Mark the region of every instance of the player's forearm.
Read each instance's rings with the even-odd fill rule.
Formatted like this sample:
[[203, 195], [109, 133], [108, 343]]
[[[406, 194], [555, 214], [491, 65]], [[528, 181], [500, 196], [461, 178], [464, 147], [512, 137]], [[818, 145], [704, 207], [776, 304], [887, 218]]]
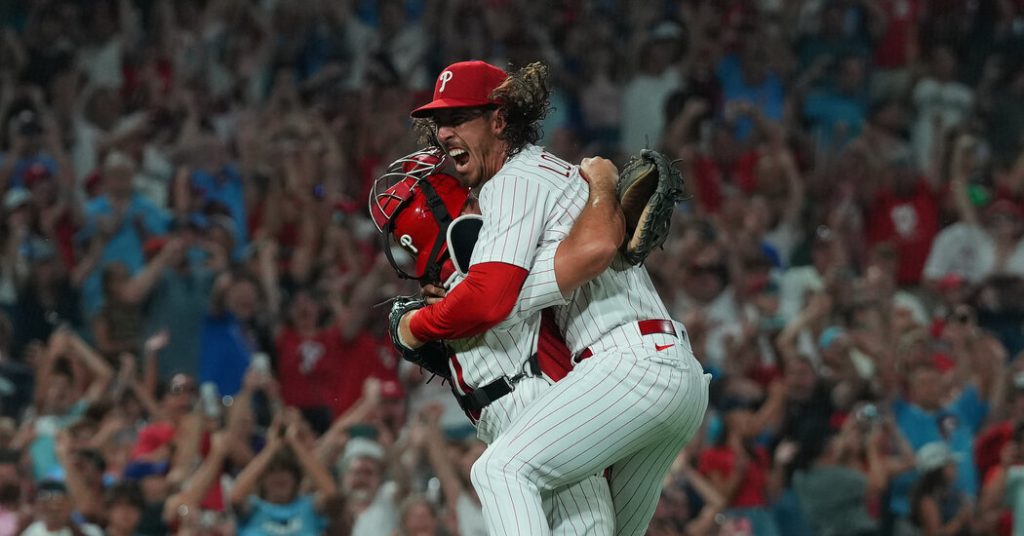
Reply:
[[577, 219], [569, 233], [559, 246], [555, 258], [555, 273], [559, 288], [563, 295], [567, 295], [604, 271], [612, 262], [625, 236], [625, 222], [615, 191], [615, 182], [611, 180], [599, 180], [595, 177], [590, 183], [590, 191], [587, 203]]
[[512, 312], [528, 273], [525, 269], [505, 263], [492, 262], [473, 265], [465, 280], [454, 289], [440, 302], [411, 313], [408, 317], [408, 328], [414, 338], [420, 342], [439, 340], [456, 340], [484, 333], [505, 319]]

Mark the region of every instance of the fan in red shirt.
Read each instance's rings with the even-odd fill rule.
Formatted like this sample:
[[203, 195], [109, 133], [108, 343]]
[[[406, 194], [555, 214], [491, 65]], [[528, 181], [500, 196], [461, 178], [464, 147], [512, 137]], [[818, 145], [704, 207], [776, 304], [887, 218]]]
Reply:
[[774, 393], [755, 412], [756, 402], [735, 396], [727, 396], [722, 405], [722, 426], [721, 436], [714, 446], [702, 452], [698, 462], [698, 471], [709, 478], [712, 484], [728, 501], [728, 506], [750, 519], [754, 526], [754, 534], [780, 534], [767, 508], [775, 499], [779, 481], [771, 477], [771, 460], [764, 448], [753, 446], [753, 439], [762, 429], [769, 415], [778, 410], [778, 404], [783, 398], [781, 384], [773, 389]]
[[342, 415], [362, 396], [363, 385], [366, 379], [375, 378], [386, 381], [398, 381], [398, 359], [388, 333], [379, 329], [365, 329], [359, 331], [348, 339], [341, 338], [340, 342], [342, 350], [331, 374], [332, 388], [328, 397], [334, 417]]
[[878, 4], [886, 13], [886, 22], [885, 29], [877, 43], [874, 53], [874, 65], [881, 69], [899, 69], [904, 68], [918, 57], [918, 30], [917, 25], [922, 9], [920, 0], [884, 0]]
[[1002, 159], [996, 159], [993, 172], [993, 200], [1004, 200], [1012, 202], [1020, 211], [1024, 213], [1024, 155], [1010, 160]]
[[729, 187], [737, 188], [750, 195], [756, 188], [756, 172], [759, 154], [755, 149], [743, 151], [734, 137], [731, 130], [723, 125], [716, 125], [712, 134], [711, 155], [699, 155], [693, 163], [691, 172], [696, 186], [696, 196], [699, 204], [703, 211], [710, 214], [717, 214], [723, 202], [723, 189]]
[[286, 405], [300, 409], [308, 422], [321, 434], [330, 426], [331, 414], [328, 402], [332, 387], [332, 364], [341, 359], [341, 336], [337, 327], [320, 327], [319, 322], [321, 315], [321, 308], [310, 289], [300, 289], [294, 293], [288, 308], [288, 323], [281, 328], [276, 338], [277, 362], [277, 376], [281, 386], [281, 395]]
[[365, 379], [376, 378], [382, 381], [398, 381], [398, 358], [387, 332], [387, 323], [371, 322], [372, 305], [387, 280], [393, 277], [389, 263], [383, 254], [379, 254], [374, 264], [364, 276], [356, 281], [345, 299], [340, 289], [332, 289], [329, 293], [329, 300], [334, 317], [334, 327], [330, 328], [330, 358], [327, 362], [323, 377], [325, 388], [322, 400], [330, 409], [334, 418], [346, 412], [362, 395]]
[[975, 462], [981, 475], [986, 475], [992, 469], [999, 465], [1003, 449], [1013, 437], [1014, 430], [1019, 426], [1024, 424], [1024, 374], [1019, 374], [1014, 380], [1014, 391], [1010, 396], [1009, 405], [1010, 415], [1008, 419], [991, 426], [979, 435], [975, 441]]
[[937, 196], [932, 187], [925, 179], [916, 174], [908, 151], [900, 151], [884, 169], [881, 187], [875, 194], [867, 213], [867, 242], [870, 247], [887, 241], [899, 250], [898, 284], [903, 285], [915, 285], [920, 282], [922, 270], [930, 252], [933, 240], [939, 229], [939, 205]]
[[[66, 182], [74, 179], [67, 177], [56, 177], [44, 164], [36, 163], [29, 167], [24, 176], [25, 187], [32, 193], [32, 198], [38, 210], [40, 230], [48, 237], [55, 241], [65, 267], [69, 270], [75, 266], [76, 262], [74, 236], [80, 225], [80, 216], [60, 194], [61, 180]], [[71, 172], [61, 169], [58, 174], [68, 174]]]

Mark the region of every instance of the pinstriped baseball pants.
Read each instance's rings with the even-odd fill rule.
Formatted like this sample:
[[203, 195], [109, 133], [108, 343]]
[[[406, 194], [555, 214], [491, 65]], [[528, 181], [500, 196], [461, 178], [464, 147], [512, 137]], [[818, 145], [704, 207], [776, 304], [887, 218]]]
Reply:
[[[552, 536], [610, 536], [614, 534], [615, 518], [608, 481], [602, 475], [596, 474], [587, 477], [572, 485], [541, 493], [542, 505], [546, 519], [550, 524]], [[546, 379], [531, 377], [517, 383], [514, 391], [485, 408], [477, 425], [479, 438], [491, 445], [512, 423], [519, 414], [552, 386]], [[495, 534], [491, 528], [487, 534]]]
[[546, 390], [540, 397], [522, 411], [474, 465], [471, 477], [482, 503], [489, 533], [493, 536], [544, 536], [552, 534], [546, 519], [541, 495], [581, 481], [610, 466], [610, 488], [615, 515], [615, 535], [636, 536], [644, 534], [659, 500], [662, 481], [679, 451], [698, 431], [708, 405], [708, 379], [688, 349], [680, 344], [659, 352], [649, 340], [627, 348], [609, 348], [580, 363], [566, 378]]

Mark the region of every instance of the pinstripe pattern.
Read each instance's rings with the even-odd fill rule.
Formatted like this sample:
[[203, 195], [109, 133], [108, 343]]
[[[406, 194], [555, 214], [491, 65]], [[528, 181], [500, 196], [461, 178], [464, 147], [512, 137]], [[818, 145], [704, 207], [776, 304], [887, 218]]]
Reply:
[[[540, 320], [539, 310], [567, 302], [558, 289], [554, 274], [554, 259], [558, 244], [553, 242], [538, 249], [539, 235], [545, 228], [543, 198], [555, 184], [550, 182], [539, 184], [509, 179], [490, 180], [480, 193], [484, 223], [471, 262], [506, 262], [530, 269], [515, 308], [508, 318], [489, 332], [476, 337], [449, 342], [457, 354], [462, 379], [469, 388], [476, 388], [503, 376], [512, 376], [521, 370], [526, 360], [536, 349]], [[593, 475], [569, 486], [542, 494], [541, 501], [545, 516], [537, 522], [544, 530], [559, 536], [611, 536], [614, 528], [614, 513], [608, 482], [599, 475]], [[543, 379], [529, 378], [517, 383], [516, 390], [484, 409], [478, 423], [478, 437], [489, 443], [503, 431], [522, 410], [549, 386]], [[498, 231], [503, 228], [529, 227], [525, 235], [515, 237]], [[525, 216], [515, 213], [527, 206], [537, 208], [536, 214]], [[449, 288], [460, 283], [462, 278], [456, 277]], [[460, 383], [457, 390], [466, 392]]]
[[[552, 244], [541, 248], [536, 254], [533, 268], [525, 281], [518, 301], [510, 316], [490, 331], [474, 337], [448, 342], [457, 356], [462, 370], [462, 378], [470, 388], [477, 388], [504, 376], [512, 376], [520, 372], [529, 356], [535, 352], [540, 323], [540, 315], [536, 311], [565, 303], [565, 299], [559, 291], [554, 272], [554, 260], [557, 244]], [[464, 277], [455, 277], [448, 288], [453, 288], [462, 281]], [[458, 386], [460, 392], [464, 392], [462, 386]]]
[[[545, 308], [566, 303], [558, 288], [554, 273], [554, 259], [558, 244], [549, 240], [540, 248], [541, 237], [550, 226], [549, 215], [558, 205], [554, 199], [565, 199], [557, 194], [566, 186], [567, 178], [549, 170], [563, 166], [578, 176], [578, 169], [547, 155], [550, 160], [541, 160], [542, 150], [538, 147], [530, 147], [509, 161], [496, 176], [482, 186], [479, 193], [480, 209], [484, 219], [469, 266], [484, 262], [501, 262], [518, 266], [530, 271], [522, 289], [515, 308], [508, 318], [489, 332], [457, 341], [449, 341], [462, 366], [465, 382], [473, 389], [504, 376], [511, 376], [520, 372], [527, 358], [534, 353], [540, 322], [539, 312]], [[462, 280], [454, 279], [453, 286]], [[548, 169], [539, 167], [542, 162]], [[580, 179], [574, 182], [586, 183]]]
[[537, 254], [532, 268], [523, 286], [514, 309], [507, 320], [498, 325], [498, 329], [504, 329], [505, 323], [510, 321], [514, 322], [548, 308], [567, 304], [567, 299], [561, 294], [555, 277], [554, 264], [558, 243], [550, 243], [540, 248]]
[[[574, 484], [551, 491], [541, 492], [541, 503], [545, 518], [545, 526], [550, 523], [550, 533], [556, 536], [591, 536], [612, 535], [615, 524], [615, 515], [608, 483], [601, 475], [592, 475]], [[548, 382], [539, 378], [526, 378], [516, 385], [516, 390], [485, 408], [477, 425], [477, 436], [486, 443], [491, 443], [503, 432], [524, 409], [551, 386]]]
[[684, 348], [677, 347], [658, 353], [649, 344], [598, 354], [580, 364], [567, 378], [547, 390], [516, 419], [510, 428], [498, 438], [473, 467], [472, 479], [484, 506], [485, 519], [492, 533], [502, 535], [546, 535], [542, 494], [579, 481], [607, 467], [612, 467], [612, 496], [616, 514], [616, 534], [642, 534], [653, 512], [664, 474], [680, 449], [698, 429], [707, 406], [707, 381]]
[[[470, 266], [485, 262], [500, 262], [530, 269], [541, 235], [545, 228], [545, 219], [554, 192], [537, 183], [507, 174], [499, 174], [481, 187], [479, 200], [481, 213], [486, 216], [471, 258]], [[511, 229], [518, 232], [507, 232]]]
[[[472, 481], [482, 501], [485, 519], [491, 535], [552, 535], [549, 519], [584, 509], [596, 499], [594, 494], [570, 494], [559, 504], [545, 504], [544, 496], [568, 486], [577, 487], [611, 466], [616, 534], [642, 534], [652, 514], [663, 475], [678, 451], [699, 427], [707, 405], [707, 384], [680, 328], [681, 339], [670, 338], [675, 346], [660, 354], [654, 346], [669, 336], [640, 337], [635, 321], [670, 317], [644, 268], [617, 264], [573, 293], [565, 307], [556, 307], [556, 320], [574, 354], [592, 346], [595, 355], [524, 407], [522, 398], [486, 409], [480, 432], [494, 441], [472, 469]], [[503, 262], [536, 270], [541, 277], [545, 268], [534, 262], [538, 251], [563, 239], [587, 202], [588, 186], [574, 167], [531, 145], [507, 162], [498, 174], [481, 188], [480, 199], [484, 222], [470, 265], [483, 262]], [[466, 341], [500, 355], [513, 356], [524, 340], [500, 329], [487, 336]], [[531, 350], [538, 334], [528, 311], [545, 300], [521, 299], [518, 308], [529, 329]], [[512, 424], [500, 436], [490, 430], [490, 421]], [[465, 367], [493, 374], [494, 364], [482, 358], [478, 367]], [[550, 285], [539, 294], [551, 297]]]
[[[533, 246], [555, 244], [565, 238], [588, 200], [589, 184], [580, 178], [578, 168], [547, 153], [537, 146], [528, 146], [502, 167], [499, 173], [481, 188], [481, 211], [486, 217], [477, 249], [485, 239], [492, 245], [481, 250], [480, 257], [475, 249], [473, 263], [499, 259], [515, 264], [511, 259], [529, 256], [519, 251], [526, 242], [534, 241]], [[602, 340], [610, 330], [639, 320], [666, 319], [670, 316], [644, 267], [632, 267], [620, 259], [616, 259], [611, 268], [569, 296], [569, 304], [556, 310], [556, 319], [571, 350], [576, 354]], [[617, 335], [611, 342], [618, 346], [631, 346], [637, 343], [636, 339]], [[514, 246], [514, 250], [502, 253], [493, 248]], [[527, 210], [529, 215], [512, 215], [513, 210]], [[499, 213], [500, 217], [492, 219], [491, 212]]]

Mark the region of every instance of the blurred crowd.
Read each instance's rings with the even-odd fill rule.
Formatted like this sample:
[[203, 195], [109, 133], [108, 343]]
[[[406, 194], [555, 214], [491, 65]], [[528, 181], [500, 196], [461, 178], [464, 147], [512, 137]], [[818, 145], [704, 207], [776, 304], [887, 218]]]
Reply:
[[571, 162], [596, 153], [623, 162], [642, 147], [659, 148], [678, 160], [693, 196], [679, 208], [672, 239], [646, 263], [664, 299], [687, 328], [697, 357], [716, 378], [706, 425], [669, 473], [649, 535], [1021, 534], [1024, 515], [1024, 299], [1024, 3], [1012, 0], [562, 0], [2, 0], [0, 12], [0, 535], [484, 535], [480, 507], [467, 475], [483, 448], [445, 386], [398, 360], [386, 332], [384, 299], [417, 289], [392, 275], [364, 209], [370, 184], [389, 162], [417, 148], [407, 112], [429, 99], [435, 73], [451, 62], [473, 58], [513, 67], [540, 60], [551, 66], [554, 111], [544, 123], [544, 145]]

